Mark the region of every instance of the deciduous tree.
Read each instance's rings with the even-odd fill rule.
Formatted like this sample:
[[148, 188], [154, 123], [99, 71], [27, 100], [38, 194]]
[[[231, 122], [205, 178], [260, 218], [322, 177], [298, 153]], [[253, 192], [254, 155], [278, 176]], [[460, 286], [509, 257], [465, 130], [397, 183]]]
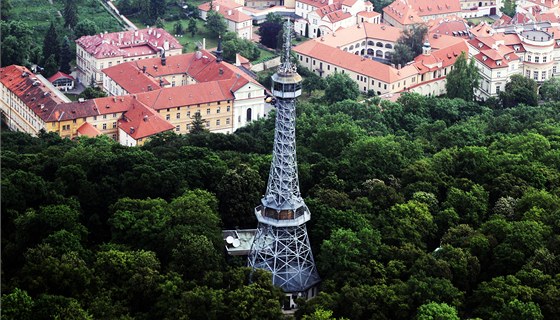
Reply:
[[474, 101], [474, 91], [478, 86], [478, 81], [480, 77], [478, 70], [472, 57], [468, 63], [466, 54], [463, 51], [456, 60], [451, 71], [448, 74], [446, 78], [446, 87], [447, 95], [452, 98], [460, 98], [466, 101]]

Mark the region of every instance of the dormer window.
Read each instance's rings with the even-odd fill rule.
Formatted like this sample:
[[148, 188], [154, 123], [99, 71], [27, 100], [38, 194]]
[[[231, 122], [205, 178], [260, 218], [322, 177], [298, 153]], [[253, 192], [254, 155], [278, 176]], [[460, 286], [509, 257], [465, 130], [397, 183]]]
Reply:
[[519, 50], [519, 46], [514, 46], [514, 50], [517, 51]]
[[486, 56], [482, 56], [483, 61], [486, 61], [487, 59], [487, 57]]
[[483, 44], [482, 42], [479, 42], [478, 47], [481, 48], [482, 48]]
[[497, 60], [496, 63], [499, 67], [502, 63], [502, 61], [501, 60]]

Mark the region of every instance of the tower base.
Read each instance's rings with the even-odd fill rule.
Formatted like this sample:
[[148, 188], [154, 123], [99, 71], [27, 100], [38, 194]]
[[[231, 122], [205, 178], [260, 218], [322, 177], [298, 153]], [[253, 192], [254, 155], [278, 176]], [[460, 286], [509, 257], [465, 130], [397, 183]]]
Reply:
[[[261, 269], [266, 270], [272, 273], [272, 281], [274, 285], [280, 287], [283, 291], [291, 296], [294, 294], [309, 295], [309, 290], [320, 282], [309, 241], [305, 224], [288, 227], [276, 227], [263, 223], [259, 223], [249, 257], [249, 267], [256, 269]], [[316, 294], [316, 289], [313, 288], [313, 294]]]

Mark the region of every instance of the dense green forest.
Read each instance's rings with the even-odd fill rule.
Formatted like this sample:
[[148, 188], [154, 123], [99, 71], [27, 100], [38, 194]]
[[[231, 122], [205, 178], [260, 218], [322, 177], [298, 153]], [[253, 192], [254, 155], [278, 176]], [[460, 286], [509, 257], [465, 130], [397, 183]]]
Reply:
[[[309, 102], [298, 104], [297, 134], [299, 173], [302, 192], [313, 216], [307, 227], [322, 280], [319, 296], [302, 304], [295, 317], [306, 319], [521, 319], [559, 319], [560, 310], [560, 102], [549, 102], [538, 106], [492, 107], [461, 100], [405, 94], [398, 101], [364, 104], [348, 100], [327, 105]], [[270, 116], [229, 135], [202, 133], [186, 135], [162, 134], [141, 148], [122, 147], [108, 138], [65, 140], [51, 133], [35, 138], [20, 133], [2, 132], [2, 318], [6, 319], [281, 319], [280, 304], [283, 294], [272, 286], [269, 275], [259, 271], [250, 279], [245, 259], [225, 256], [221, 229], [257, 227], [253, 211], [264, 191], [271, 158], [274, 118]]]

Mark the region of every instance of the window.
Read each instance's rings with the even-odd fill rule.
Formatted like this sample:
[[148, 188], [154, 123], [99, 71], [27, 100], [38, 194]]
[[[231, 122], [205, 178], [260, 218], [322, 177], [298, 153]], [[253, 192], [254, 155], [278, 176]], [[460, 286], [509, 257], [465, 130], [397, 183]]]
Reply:
[[73, 119], [73, 123], [75, 124], [76, 123], [76, 119]]
[[64, 131], [70, 130], [70, 125], [63, 125], [62, 128]]
[[534, 80], [538, 80], [538, 71], [533, 71], [533, 78]]
[[226, 118], [226, 124], [229, 125], [230, 123], [230, 118]]
[[189, 124], [186, 125], [187, 130], [190, 130], [191, 129], [191, 125]]
[[501, 77], [501, 73], [499, 70], [496, 75], [497, 77]]
[[526, 61], [531, 62], [532, 58], [530, 54], [529, 56], [528, 54], [527, 59]]
[[117, 135], [116, 134], [112, 134], [112, 139], [115, 140], [117, 139]]
[[529, 78], [530, 78], [530, 71], [528, 70], [526, 70], [526, 77]]
[[186, 116], [188, 117], [192, 116], [191, 115], [190, 111], [187, 111]]
[[216, 113], [218, 113], [219, 114], [221, 110], [221, 109], [219, 106], [216, 111]]
[[547, 61], [547, 56], [545, 56], [547, 55], [543, 56], [543, 63], [546, 63]]
[[220, 126], [220, 119], [217, 119], [216, 122], [216, 126]]
[[116, 128], [117, 126], [117, 122], [113, 122], [112, 124], [112, 128]]
[[103, 116], [103, 119], [107, 119], [107, 115], [105, 113]]
[[180, 131], [180, 127], [178, 124], [175, 129], [176, 131]]
[[546, 71], [542, 71], [544, 72], [541, 72], [541, 80], [546, 80]]
[[534, 61], [535, 63], [539, 63], [540, 57], [539, 56], [535, 56]]
[[105, 123], [104, 122], [102, 126], [103, 130], [106, 130], [107, 128], [107, 124]]
[[552, 69], [552, 71], [554, 74], [557, 73], [557, 68], [555, 64]]
[[206, 121], [206, 127], [210, 127], [210, 122], [208, 121]]
[[180, 119], [180, 115], [182, 115], [180, 113], [176, 113], [176, 119]]
[[113, 113], [113, 118], [116, 118], [117, 116], [117, 114], [115, 113]]
[[227, 106], [227, 112], [230, 112], [230, 106]]
[[169, 122], [170, 118], [170, 114], [167, 114], [166, 116], [166, 120], [168, 120]]
[[97, 120], [97, 116], [94, 116], [93, 119], [94, 121]]

